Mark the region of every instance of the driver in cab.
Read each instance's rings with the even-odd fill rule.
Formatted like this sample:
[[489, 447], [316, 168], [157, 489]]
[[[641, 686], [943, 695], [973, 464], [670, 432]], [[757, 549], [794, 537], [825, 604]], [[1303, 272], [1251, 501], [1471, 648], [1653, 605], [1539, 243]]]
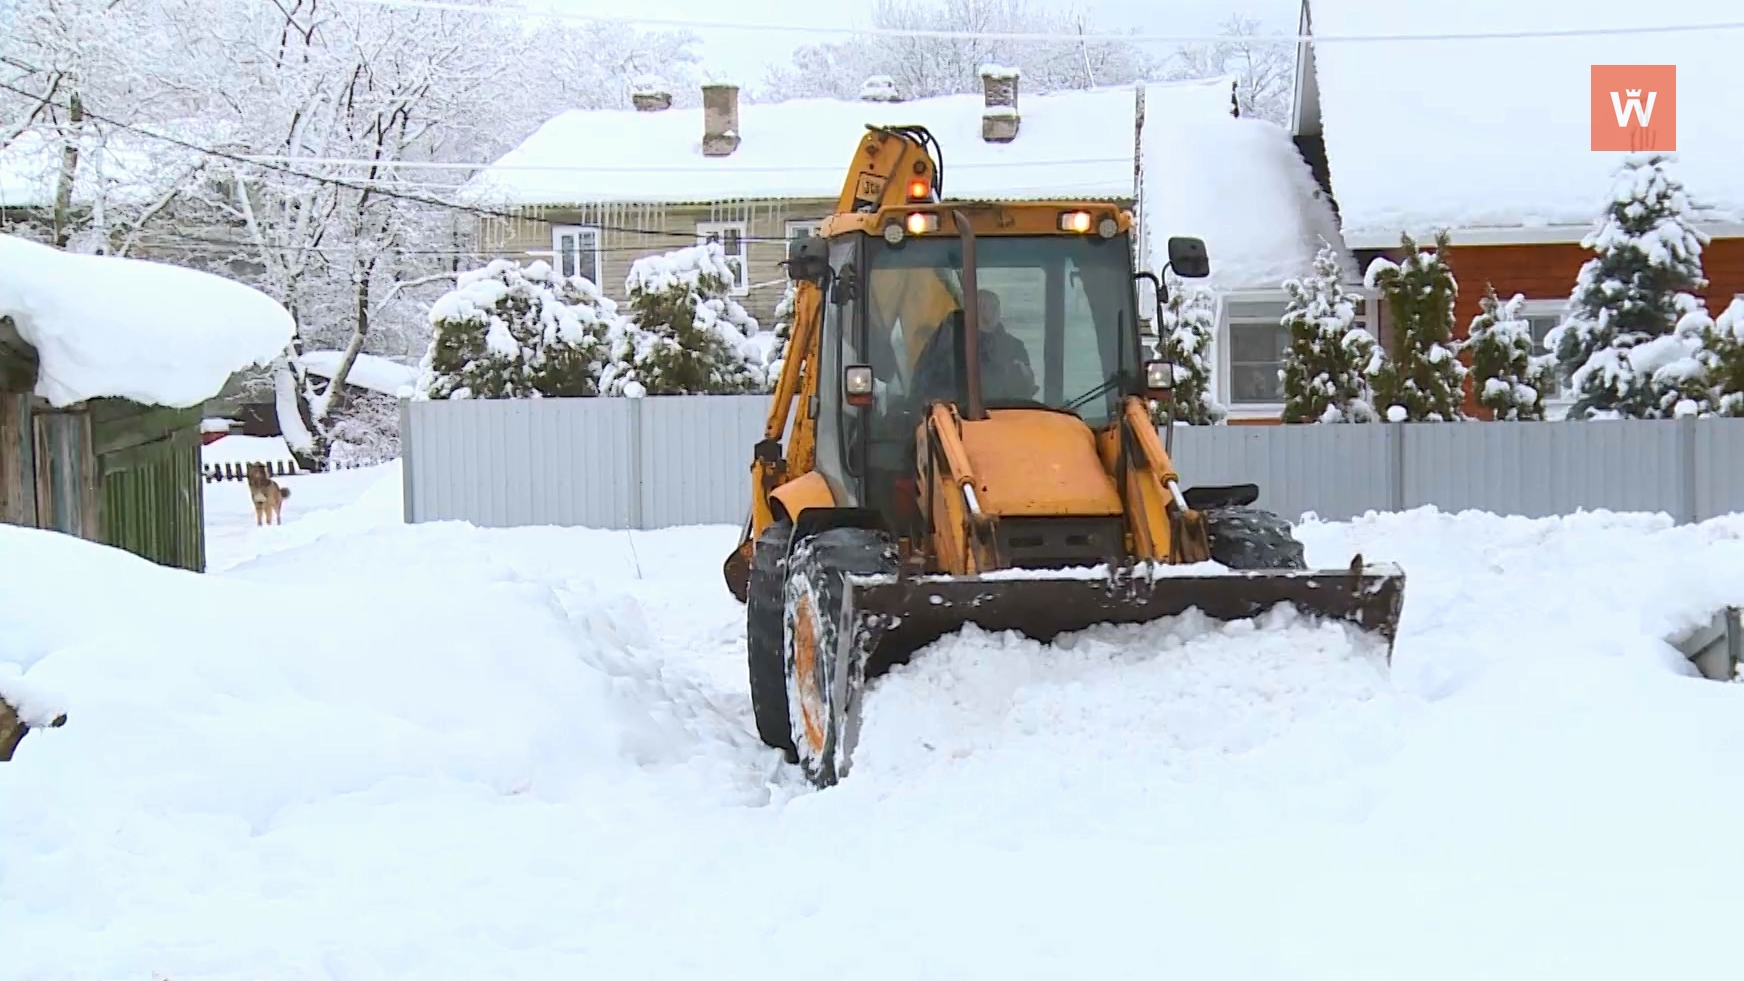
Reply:
[[[1006, 330], [1001, 317], [1001, 301], [992, 290], [982, 289], [978, 291], [978, 342], [983, 398], [990, 403], [1033, 400], [1038, 388], [1026, 347], [1021, 341]], [[960, 397], [963, 383], [962, 374], [956, 370], [964, 346], [960, 334], [964, 319], [961, 310], [952, 313], [928, 341], [919, 358], [915, 388], [923, 401]]]

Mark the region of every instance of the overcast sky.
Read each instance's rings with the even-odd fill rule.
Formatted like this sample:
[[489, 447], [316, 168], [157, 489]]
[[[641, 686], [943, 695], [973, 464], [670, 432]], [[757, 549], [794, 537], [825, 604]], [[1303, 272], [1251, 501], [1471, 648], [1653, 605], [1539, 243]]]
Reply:
[[[1181, 34], [1208, 33], [1234, 12], [1261, 19], [1268, 28], [1293, 32], [1300, 0], [1169, 0], [1086, 0], [1085, 5], [1098, 25], [1109, 30], [1136, 28], [1151, 33]], [[758, 24], [778, 23], [811, 26], [838, 27], [866, 26], [865, 8], [851, 3], [826, 3], [813, 0], [636, 0], [636, 16], [714, 21], [737, 20]], [[697, 31], [704, 39], [702, 51], [706, 66], [715, 76], [749, 85], [761, 80], [769, 63], [785, 63], [797, 45], [840, 39], [796, 32]], [[548, 0], [552, 6], [567, 12], [625, 17], [623, 0]], [[1038, 6], [1067, 7], [1071, 4], [1036, 0]]]

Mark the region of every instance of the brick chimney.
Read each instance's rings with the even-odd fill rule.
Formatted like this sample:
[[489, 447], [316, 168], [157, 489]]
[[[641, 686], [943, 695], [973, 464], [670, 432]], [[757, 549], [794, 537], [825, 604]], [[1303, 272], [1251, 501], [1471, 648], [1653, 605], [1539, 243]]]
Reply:
[[981, 66], [979, 70], [984, 92], [984, 108], [982, 120], [983, 141], [1001, 143], [1011, 142], [1018, 134], [1020, 118], [1017, 104], [1019, 73], [1018, 69], [991, 64]]
[[738, 109], [738, 86], [730, 84], [715, 83], [702, 86], [704, 130], [702, 148], [705, 156], [718, 157], [730, 155], [740, 143]]
[[670, 108], [672, 101], [671, 92], [662, 79], [652, 75], [641, 75], [632, 81], [631, 99], [635, 110], [643, 112], [656, 112]]
[[887, 75], [874, 75], [865, 80], [859, 95], [861, 101], [888, 103], [897, 103], [903, 101], [892, 78]]

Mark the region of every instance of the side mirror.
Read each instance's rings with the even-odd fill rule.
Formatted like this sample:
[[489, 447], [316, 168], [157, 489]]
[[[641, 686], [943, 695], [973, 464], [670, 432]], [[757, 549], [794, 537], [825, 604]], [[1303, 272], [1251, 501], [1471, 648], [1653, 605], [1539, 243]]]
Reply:
[[[1155, 274], [1147, 272], [1138, 272], [1134, 276], [1138, 307], [1137, 316], [1141, 335], [1152, 335], [1156, 333], [1156, 322], [1160, 298], [1164, 290], [1163, 284]], [[1150, 290], [1145, 287], [1146, 281], [1151, 285]]]
[[819, 237], [809, 235], [792, 240], [789, 245], [786, 266], [790, 279], [796, 282], [804, 281], [821, 282], [828, 271], [829, 246], [828, 241]]
[[1172, 398], [1173, 380], [1173, 367], [1171, 363], [1163, 360], [1152, 360], [1145, 363], [1145, 380], [1146, 398], [1155, 401], [1166, 401]]
[[1210, 272], [1208, 253], [1204, 243], [1201, 239], [1192, 237], [1173, 237], [1168, 240], [1169, 267], [1176, 275], [1182, 278], [1194, 279], [1207, 277]]

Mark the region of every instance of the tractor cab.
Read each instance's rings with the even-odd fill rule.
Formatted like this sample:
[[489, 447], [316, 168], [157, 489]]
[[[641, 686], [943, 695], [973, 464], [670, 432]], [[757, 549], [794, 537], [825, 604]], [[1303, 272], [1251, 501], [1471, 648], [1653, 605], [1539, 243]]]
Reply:
[[[1110, 205], [1073, 203], [940, 205], [928, 202], [835, 216], [818, 237], [795, 240], [790, 248], [789, 273], [818, 283], [823, 295], [818, 372], [817, 467], [838, 499], [878, 511], [894, 530], [918, 532], [916, 434], [931, 403], [950, 402], [967, 421], [1020, 409], [1065, 415], [1096, 432], [1115, 424], [1127, 396], [1157, 394], [1147, 384], [1128, 214]], [[1188, 253], [1204, 254], [1198, 240], [1182, 240]]]

